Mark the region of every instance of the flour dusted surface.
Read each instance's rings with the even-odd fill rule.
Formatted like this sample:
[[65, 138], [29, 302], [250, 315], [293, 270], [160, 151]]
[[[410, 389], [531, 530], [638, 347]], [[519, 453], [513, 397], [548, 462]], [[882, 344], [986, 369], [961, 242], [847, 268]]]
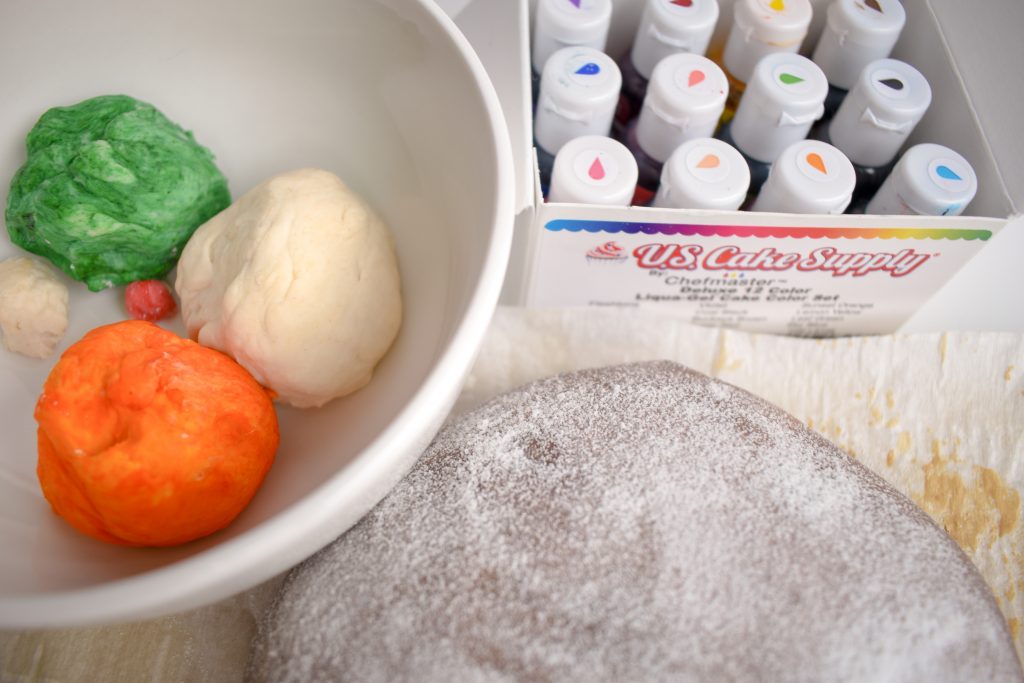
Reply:
[[648, 363], [556, 376], [498, 398], [447, 426], [404, 481], [357, 526], [291, 574], [255, 641], [248, 678], [273, 681], [525, 680], [824, 681], [1022, 681], [1005, 625], [985, 584], [954, 543], [906, 498], [798, 422], [745, 392], [669, 363]]

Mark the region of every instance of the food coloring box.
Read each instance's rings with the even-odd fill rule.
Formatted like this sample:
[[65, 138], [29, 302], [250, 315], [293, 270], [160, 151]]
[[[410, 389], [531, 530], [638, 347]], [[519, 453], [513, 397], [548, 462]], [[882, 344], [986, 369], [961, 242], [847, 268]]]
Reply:
[[[891, 56], [914, 65], [930, 82], [933, 102], [905, 146], [926, 142], [944, 144], [968, 158], [978, 177], [978, 192], [964, 215], [940, 217], [788, 214], [741, 211], [709, 211], [544, 203], [532, 145], [529, 30], [533, 3], [526, 0], [456, 0], [452, 13], [478, 51], [502, 100], [516, 159], [518, 211], [515, 242], [503, 302], [534, 307], [596, 306], [669, 308], [695, 323], [790, 335], [827, 336], [885, 333], [901, 330], [978, 329], [1024, 331], [1024, 307], [1016, 301], [1021, 288], [1016, 261], [1024, 255], [1024, 221], [1018, 218], [1024, 195], [1024, 156], [1019, 129], [1024, 107], [1020, 88], [1010, 89], [1003, 80], [1012, 72], [997, 64], [1024, 64], [1024, 52], [1008, 27], [1024, 19], [1024, 6], [1014, 2], [968, 3], [945, 0], [903, 0], [907, 23]], [[607, 52], [618, 61], [628, 52], [644, 1], [614, 0]], [[720, 15], [708, 55], [719, 53], [732, 21], [732, 0], [719, 0]], [[828, 0], [813, 0], [814, 18], [800, 52], [810, 55], [821, 29]]]

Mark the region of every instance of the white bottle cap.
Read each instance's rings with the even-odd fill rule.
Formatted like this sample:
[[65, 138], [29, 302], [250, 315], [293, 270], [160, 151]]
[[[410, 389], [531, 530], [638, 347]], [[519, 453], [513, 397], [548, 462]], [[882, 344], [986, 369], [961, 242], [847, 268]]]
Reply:
[[607, 135], [610, 131], [619, 96], [622, 79], [618, 66], [604, 53], [590, 47], [568, 47], [555, 52], [547, 62], [542, 74], [534, 123], [534, 134], [536, 142], [541, 148], [553, 155], [569, 140], [584, 135]]
[[625, 146], [612, 138], [601, 136], [585, 136], [573, 139], [562, 147], [555, 158], [547, 201], [553, 202], [627, 206], [631, 204], [638, 178], [638, 165], [633, 156]]
[[647, 0], [629, 57], [640, 76], [650, 79], [655, 66], [664, 58], [679, 52], [702, 54], [706, 51], [719, 16], [718, 0]]
[[540, 74], [548, 58], [559, 49], [570, 46], [587, 46], [601, 51], [605, 49], [610, 24], [612, 9], [611, 0], [537, 0], [533, 38], [532, 62], [533, 70]]
[[828, 127], [829, 140], [856, 164], [867, 167], [881, 167], [892, 161], [907, 138], [928, 109], [931, 101], [931, 89], [925, 77], [908, 64], [894, 59], [881, 59], [873, 62], [865, 68], [851, 91], [847, 94]]
[[694, 138], [712, 136], [723, 111], [728, 93], [728, 84], [724, 71], [709, 59], [698, 54], [678, 53], [665, 58], [654, 69], [637, 123], [637, 142], [645, 153], [658, 162], [664, 162], [681, 143]]
[[871, 61], [888, 57], [898, 39], [906, 20], [906, 15], [903, 7], [898, 0], [835, 0], [828, 6], [826, 23], [813, 54], [813, 60], [821, 67], [831, 85], [846, 90], [852, 88], [861, 72]]
[[977, 190], [977, 178], [969, 162], [959, 154], [951, 149], [937, 144], [925, 143], [908, 148], [865, 209], [867, 214], [892, 215], [912, 214], [921, 215], [960, 215], [974, 197]]
[[767, 180], [750, 210], [759, 211], [816, 214], [841, 214], [850, 203], [856, 182], [855, 172], [852, 164], [841, 151], [826, 143], [815, 140], [803, 140], [792, 145], [785, 150], [772, 167]]
[[828, 92], [828, 83], [820, 68], [810, 60], [800, 55], [785, 53], [776, 53], [764, 57], [758, 64], [746, 89], [731, 123], [730, 133], [737, 148], [751, 158], [764, 163], [771, 163], [790, 145], [805, 138], [814, 122], [824, 114], [824, 99]]
[[731, 75], [739, 81], [745, 83], [749, 81], [756, 65], [763, 56], [776, 52], [796, 53], [807, 33], [812, 16], [812, 7], [809, 0], [735, 0], [733, 25], [727, 38], [722, 59], [725, 67]]
[[657, 207], [720, 210], [737, 210], [745, 199], [749, 188], [750, 174], [748, 165], [739, 152], [723, 141], [711, 138], [698, 138], [685, 143], [675, 150], [663, 167], [659, 189], [651, 205]]

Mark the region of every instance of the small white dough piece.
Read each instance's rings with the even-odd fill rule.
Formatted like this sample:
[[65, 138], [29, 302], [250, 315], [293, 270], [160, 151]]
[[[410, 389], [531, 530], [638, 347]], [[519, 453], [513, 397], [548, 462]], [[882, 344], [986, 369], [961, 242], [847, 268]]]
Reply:
[[0, 328], [5, 346], [8, 350], [31, 357], [43, 359], [52, 356], [68, 325], [68, 290], [53, 268], [37, 259], [26, 257], [13, 257], [0, 262]]
[[389, 348], [400, 328], [402, 313], [399, 272], [391, 232], [374, 210], [335, 175], [324, 170], [304, 169], [285, 173], [263, 182], [199, 228], [188, 242], [179, 261], [175, 285], [188, 333], [200, 343], [230, 354], [262, 384], [276, 392], [280, 400], [298, 407], [318, 406], [364, 387], [370, 380], [374, 367]]

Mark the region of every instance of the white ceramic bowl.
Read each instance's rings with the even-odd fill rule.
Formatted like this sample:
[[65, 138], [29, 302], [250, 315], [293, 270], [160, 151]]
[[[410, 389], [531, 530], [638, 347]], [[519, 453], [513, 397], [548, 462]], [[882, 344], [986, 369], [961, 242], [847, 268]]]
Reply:
[[[397, 239], [406, 313], [400, 336], [367, 388], [318, 410], [279, 409], [282, 442], [272, 469], [250, 506], [224, 531], [175, 549], [131, 549], [103, 544], [79, 534], [51, 512], [36, 482], [34, 402], [54, 361], [30, 360], [0, 349], [0, 628], [64, 626], [146, 618], [199, 606], [253, 586], [304, 559], [355, 523], [401, 478], [438, 429], [457, 394], [495, 307], [509, 254], [513, 215], [512, 155], [498, 101], [478, 59], [451, 21], [430, 0], [181, 0], [174, 2], [37, 0], [0, 7], [0, 198], [5, 204], [9, 180], [25, 157], [24, 136], [44, 110], [102, 94], [125, 93], [155, 105], [214, 152], [236, 198], [271, 174], [311, 165], [334, 171], [368, 199], [388, 221]], [[59, 352], [95, 326], [124, 318], [121, 289], [92, 293], [71, 280], [70, 327]], [[19, 252], [3, 231], [0, 235], [0, 259]], [[180, 320], [168, 326], [182, 333]]]

